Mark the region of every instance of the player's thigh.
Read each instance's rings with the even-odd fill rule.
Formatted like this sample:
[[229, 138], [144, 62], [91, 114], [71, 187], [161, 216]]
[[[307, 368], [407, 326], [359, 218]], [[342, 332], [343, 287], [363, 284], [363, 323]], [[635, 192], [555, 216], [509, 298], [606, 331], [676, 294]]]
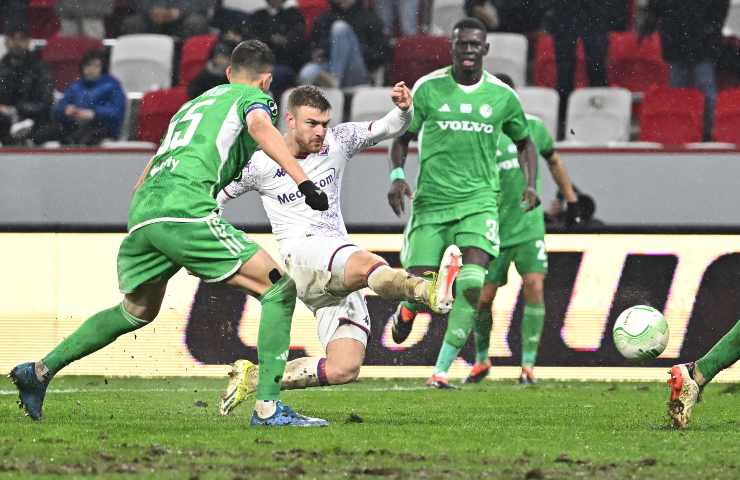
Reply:
[[492, 258], [498, 257], [500, 250], [500, 244], [498, 228], [498, 213], [494, 211], [483, 211], [463, 218], [456, 223], [452, 232], [455, 244], [463, 251], [467, 248], [476, 248], [486, 253]]
[[408, 227], [404, 234], [404, 242], [401, 254], [401, 262], [404, 268], [415, 273], [419, 268], [436, 270], [440, 262], [445, 249], [453, 241], [450, 232], [451, 224], [429, 223], [431, 224], [420, 224], [412, 228]]
[[281, 268], [275, 260], [264, 250], [260, 249], [250, 258], [242, 264], [237, 272], [225, 280], [226, 284], [246, 291], [255, 296], [260, 296], [264, 293], [282, 278], [284, 274]]
[[343, 277], [345, 286], [352, 290], [357, 290], [367, 286], [367, 278], [369, 272], [379, 265], [386, 264], [385, 260], [381, 257], [373, 253], [366, 250], [361, 250], [357, 249], [347, 259], [344, 265]]
[[[181, 268], [168, 255], [156, 247], [149, 238], [151, 232], [156, 229], [156, 223], [136, 230], [125, 237], [119, 248], [117, 259], [117, 269], [119, 288], [123, 294], [132, 294], [131, 303], [142, 306], [157, 302], [147, 301], [151, 297], [157, 297], [152, 292], [151, 284], [159, 284], [166, 285], [167, 280]], [[150, 285], [141, 291], [140, 287], [145, 284]], [[132, 310], [131, 315], [138, 316]]]
[[545, 275], [548, 270], [548, 258], [544, 240], [540, 238], [521, 243], [513, 247], [514, 254], [513, 260], [518, 273], [523, 277], [528, 274], [536, 273]]
[[125, 294], [123, 304], [126, 311], [138, 319], [149, 321], [154, 320], [159, 313], [165, 293], [168, 279], [157, 278], [156, 279], [146, 282], [138, 286], [133, 292]]
[[486, 283], [491, 283], [500, 286], [506, 285], [508, 280], [508, 272], [513, 259], [514, 250], [510, 247], [505, 247], [500, 249], [499, 255], [490, 262], [486, 277]]
[[353, 292], [342, 299], [338, 305], [320, 308], [315, 311], [317, 326], [318, 337], [326, 351], [331, 342], [338, 339], [351, 339], [361, 344], [364, 349], [370, 336], [370, 317], [364, 297], [358, 292]]

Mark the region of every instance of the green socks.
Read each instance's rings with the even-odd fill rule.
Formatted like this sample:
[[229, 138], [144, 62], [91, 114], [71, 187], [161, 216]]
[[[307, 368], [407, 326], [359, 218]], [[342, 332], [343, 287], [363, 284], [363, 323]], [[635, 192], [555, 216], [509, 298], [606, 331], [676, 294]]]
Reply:
[[522, 350], [521, 365], [527, 367], [533, 367], [536, 361], [540, 339], [543, 328], [545, 316], [545, 304], [526, 304], [524, 310], [522, 322], [521, 332]]
[[259, 378], [256, 393], [256, 400], [278, 400], [281, 388], [281, 383], [289, 353], [291, 323], [296, 301], [296, 289], [294, 281], [286, 275], [285, 275], [260, 297], [261, 307], [261, 314], [258, 339]]
[[490, 338], [492, 327], [492, 314], [490, 308], [486, 308], [478, 312], [477, 320], [474, 327], [474, 335], [476, 351], [476, 363], [483, 363], [489, 361], [489, 354]]
[[696, 362], [696, 366], [704, 378], [704, 385], [712, 380], [719, 372], [735, 363], [740, 357], [740, 321], [738, 321], [731, 330], [722, 337], [712, 348], [709, 352]]
[[67, 365], [108, 345], [121, 335], [138, 329], [150, 323], [144, 320], [135, 317], [126, 311], [122, 303], [97, 313], [86, 320], [81, 326], [65, 339], [42, 360], [44, 365], [52, 376]]
[[[439, 353], [434, 373], [447, 373], [452, 363], [464, 345], [474, 325], [477, 314], [477, 304], [480, 291], [483, 286], [486, 271], [483, 267], [473, 264], [468, 264], [463, 266], [456, 280], [455, 293], [455, 299], [452, 310], [449, 315], [447, 328], [442, 348]], [[474, 295], [470, 293], [478, 292]]]

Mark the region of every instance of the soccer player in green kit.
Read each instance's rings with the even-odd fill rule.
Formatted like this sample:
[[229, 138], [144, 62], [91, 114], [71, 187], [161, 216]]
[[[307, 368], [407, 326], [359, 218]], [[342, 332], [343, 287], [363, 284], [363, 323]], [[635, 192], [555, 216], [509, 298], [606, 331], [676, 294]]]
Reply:
[[[447, 245], [455, 244], [461, 248], [463, 265], [456, 281], [455, 298], [444, 339], [433, 374], [426, 384], [438, 388], [450, 388], [446, 374], [474, 326], [480, 294], [490, 260], [499, 255], [498, 171], [494, 158], [499, 135], [503, 132], [513, 139], [519, 152], [519, 162], [528, 183], [521, 193], [522, 209], [531, 210], [539, 204], [535, 187], [536, 149], [529, 136], [527, 122], [516, 92], [483, 69], [482, 60], [489, 50], [484, 25], [477, 19], [467, 18], [458, 22], [451, 33], [453, 65], [433, 72], [418, 80], [413, 89], [414, 117], [407, 133], [394, 141], [391, 148], [392, 182], [387, 198], [397, 216], [404, 212], [404, 196], [411, 198], [412, 192], [402, 173], [409, 143], [416, 133], [419, 143], [420, 170], [413, 202], [413, 211], [406, 228], [401, 260], [405, 268], [415, 275], [435, 270]], [[414, 316], [425, 308], [419, 304], [403, 301], [393, 315], [392, 335], [395, 342], [401, 343], [408, 337]]]
[[[545, 317], [544, 292], [544, 279], [547, 272], [548, 262], [544, 239], [545, 232], [544, 215], [542, 205], [526, 213], [521, 209], [519, 196], [525, 182], [517, 161], [517, 148], [507, 135], [500, 135], [496, 157], [499, 170], [501, 189], [499, 201], [501, 252], [489, 265], [485, 285], [481, 293], [477, 320], [475, 326], [476, 361], [465, 383], [477, 383], [488, 375], [491, 365], [488, 354], [492, 324], [492, 304], [498, 288], [506, 284], [509, 267], [513, 261], [523, 280], [523, 295], [525, 303], [521, 328], [522, 348], [520, 383], [527, 384], [536, 382], [533, 370]], [[566, 222], [569, 227], [580, 223], [578, 200], [564, 165], [554, 148], [554, 141], [541, 120], [536, 116], [526, 115], [530, 133], [539, 154], [546, 160], [552, 176], [567, 202]], [[513, 89], [514, 85], [510, 77], [504, 74], [495, 75]], [[537, 182], [538, 194], [540, 185], [538, 174]]]
[[260, 147], [293, 178], [308, 205], [317, 210], [328, 209], [328, 196], [307, 178], [274, 125], [277, 115], [276, 105], [267, 93], [272, 79], [273, 53], [264, 43], [252, 39], [239, 44], [234, 50], [226, 73], [231, 84], [217, 86], [183, 105], [173, 117], [160, 146], [137, 183], [128, 213], [128, 234], [121, 243], [117, 261], [119, 288], [125, 297], [121, 303], [92, 316], [40, 361], [17, 365], [9, 375], [20, 393], [20, 404], [33, 420], [40, 419], [47, 386], [54, 375], [65, 366], [106, 346], [123, 334], [134, 331], [150, 323], [158, 314], [169, 279], [183, 267], [206, 282], [223, 282], [256, 296], [262, 302], [258, 345], [260, 375], [251, 425], [325, 426], [326, 421], [300, 415], [279, 401], [280, 383], [288, 355], [291, 321], [296, 299], [295, 284], [257, 244], [220, 217], [215, 195], [239, 175], [255, 151]]

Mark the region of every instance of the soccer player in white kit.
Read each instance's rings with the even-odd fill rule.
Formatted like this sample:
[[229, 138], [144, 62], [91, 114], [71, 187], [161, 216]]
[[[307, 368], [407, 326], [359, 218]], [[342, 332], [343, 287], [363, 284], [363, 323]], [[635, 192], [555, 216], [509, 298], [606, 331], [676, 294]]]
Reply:
[[[288, 362], [282, 382], [283, 390], [348, 383], [356, 379], [363, 361], [370, 332], [370, 322], [366, 302], [359, 290], [368, 286], [383, 298], [421, 301], [438, 313], [448, 313], [453, 301], [452, 285], [461, 265], [461, 251], [453, 245], [445, 252], [436, 277], [431, 281], [388, 266], [382, 258], [349, 242], [340, 207], [341, 180], [348, 161], [358, 152], [383, 140], [403, 134], [412, 121], [412, 93], [402, 81], [392, 87], [391, 98], [396, 107], [381, 119], [373, 122], [348, 122], [330, 128], [331, 106], [318, 88], [311, 86], [299, 86], [289, 96], [286, 116], [288, 127], [286, 142], [306, 173], [329, 197], [329, 210], [318, 212], [306, 207], [296, 186], [264, 152], [256, 152], [243, 171], [242, 178], [226, 186], [216, 197], [220, 205], [249, 191], [256, 191], [260, 194], [287, 270], [296, 283], [298, 296], [317, 318], [319, 338], [326, 351], [326, 357], [305, 357]], [[220, 414], [227, 415], [255, 390], [258, 367], [246, 360], [239, 360], [234, 364], [229, 385], [220, 402]]]

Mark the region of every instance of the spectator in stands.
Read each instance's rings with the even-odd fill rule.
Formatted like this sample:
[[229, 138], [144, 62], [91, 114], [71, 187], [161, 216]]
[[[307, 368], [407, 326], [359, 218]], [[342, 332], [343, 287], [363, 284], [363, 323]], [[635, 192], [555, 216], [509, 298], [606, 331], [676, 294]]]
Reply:
[[413, 36], [417, 35], [418, 29], [419, 5], [419, 0], [375, 0], [374, 5], [376, 10], [384, 25], [384, 32], [387, 37], [396, 37], [396, 24], [398, 24], [400, 36]]
[[49, 141], [59, 141], [63, 144], [86, 145], [99, 145], [103, 139], [115, 139], [119, 137], [126, 109], [126, 96], [119, 81], [105, 72], [105, 52], [92, 50], [83, 57], [80, 68], [80, 79], [74, 83], [65, 91], [63, 99], [54, 108], [54, 123], [46, 128], [39, 130], [33, 140], [39, 144]]
[[192, 99], [200, 95], [211, 88], [228, 82], [226, 75], [226, 69], [230, 63], [231, 53], [237, 44], [226, 41], [222, 41], [215, 44], [211, 52], [210, 57], [202, 71], [188, 84], [187, 88], [188, 98]]
[[548, 229], [564, 229], [568, 228], [575, 229], [604, 226], [605, 224], [602, 220], [595, 218], [596, 204], [593, 197], [581, 191], [574, 185], [573, 187], [578, 196], [578, 209], [581, 215], [581, 223], [569, 226], [567, 218], [567, 203], [562, 192], [558, 191], [556, 196], [557, 198], [552, 200], [550, 207], [545, 213], [545, 222]]
[[126, 18], [123, 23], [122, 30], [124, 34], [150, 33], [167, 35], [179, 38], [186, 38], [197, 35], [207, 34], [209, 30], [207, 18], [196, 7], [201, 4], [195, 4], [195, 0], [136, 0], [136, 13]]
[[609, 22], [610, 9], [606, 5], [619, 0], [551, 0], [550, 7], [549, 30], [553, 37], [555, 48], [557, 79], [557, 89], [560, 96], [560, 123], [564, 120], [568, 97], [574, 88], [574, 81], [576, 65], [576, 47], [579, 37], [583, 42], [589, 83], [591, 87], [607, 86], [607, 62]]
[[330, 87], [350, 87], [369, 83], [370, 79], [369, 73], [381, 67], [389, 56], [389, 45], [383, 31], [383, 23], [375, 12], [355, 0], [330, 0], [330, 10], [318, 16], [313, 23], [311, 37], [312, 59], [299, 73], [299, 83], [320, 85]]
[[2, 0], [0, 3], [0, 26], [5, 34], [8, 34], [11, 29], [18, 25], [28, 25], [28, 14], [29, 0]]
[[0, 144], [21, 144], [34, 131], [48, 122], [49, 114], [53, 101], [53, 83], [48, 66], [30, 51], [30, 36], [27, 25], [16, 25], [8, 29], [5, 40], [7, 52], [0, 62]]
[[104, 18], [113, 12], [114, 0], [58, 0], [56, 7], [57, 12], [60, 18], [60, 34], [64, 36], [87, 36], [101, 39], [105, 37], [105, 32]]
[[467, 15], [482, 20], [489, 31], [513, 32], [522, 34], [540, 30], [546, 5], [545, 0], [465, 0], [464, 8]]
[[305, 18], [299, 9], [295, 7], [285, 7], [286, 0], [266, 0], [267, 7], [254, 12], [251, 18], [249, 33], [270, 46], [275, 55], [275, 64], [273, 70], [273, 81], [271, 85], [271, 90], [275, 98], [279, 98], [286, 89], [294, 85], [296, 74], [307, 61], [305, 43]]
[[707, 0], [700, 2], [685, 0], [650, 0], [641, 18], [638, 29], [639, 37], [644, 37], [658, 29], [661, 39], [663, 56], [670, 67], [670, 82], [673, 87], [694, 87], [700, 89], [705, 96], [704, 139], [711, 138], [712, 123], [717, 92], [715, 76], [715, 65], [719, 56], [723, 25], [729, 9], [729, 0]]

